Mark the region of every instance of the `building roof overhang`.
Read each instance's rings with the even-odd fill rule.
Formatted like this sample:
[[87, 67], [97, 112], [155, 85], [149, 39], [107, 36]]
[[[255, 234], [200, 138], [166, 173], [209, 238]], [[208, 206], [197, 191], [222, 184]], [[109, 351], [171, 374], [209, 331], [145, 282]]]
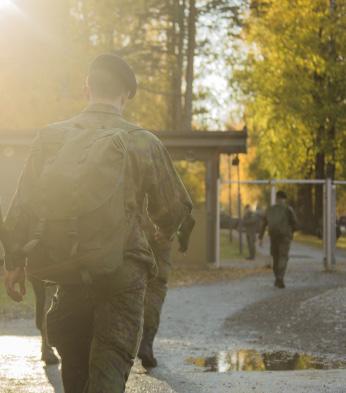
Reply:
[[[155, 135], [159, 137], [167, 148], [174, 159], [202, 160], [222, 154], [238, 154], [247, 152], [247, 131], [245, 129], [241, 131], [202, 131], [180, 132], [156, 131], [152, 131]], [[27, 146], [31, 144], [36, 132], [32, 130], [0, 130], [0, 146], [9, 146], [13, 147], [18, 146]]]

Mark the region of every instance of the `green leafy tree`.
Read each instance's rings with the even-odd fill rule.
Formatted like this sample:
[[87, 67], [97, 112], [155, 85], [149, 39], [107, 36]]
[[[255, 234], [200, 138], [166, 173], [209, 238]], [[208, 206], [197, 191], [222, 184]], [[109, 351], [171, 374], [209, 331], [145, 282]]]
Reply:
[[[246, 118], [253, 135], [253, 141], [257, 146], [258, 160], [254, 170], [265, 170], [273, 177], [324, 178], [327, 174], [333, 177], [345, 173], [346, 131], [346, 80], [344, 76], [346, 69], [346, 2], [342, 0], [302, 0], [260, 1], [251, 1], [249, 12], [245, 21], [245, 34], [247, 45], [247, 57], [242, 68], [236, 75], [245, 97]], [[319, 221], [322, 213], [322, 192], [319, 186], [313, 191], [310, 187], [306, 187], [304, 192], [300, 194], [309, 222], [314, 215], [315, 223]], [[311, 212], [311, 206], [315, 206], [315, 211]]]

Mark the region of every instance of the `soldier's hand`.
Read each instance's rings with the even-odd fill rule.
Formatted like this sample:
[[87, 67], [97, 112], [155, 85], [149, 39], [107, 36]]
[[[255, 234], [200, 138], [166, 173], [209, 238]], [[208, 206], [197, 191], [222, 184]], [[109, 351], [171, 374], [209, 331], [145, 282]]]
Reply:
[[169, 243], [169, 239], [159, 230], [157, 230], [154, 235], [154, 238], [156, 242], [160, 245], [167, 245], [165, 244]]
[[26, 293], [26, 275], [24, 267], [19, 267], [12, 271], [5, 271], [4, 280], [5, 285], [7, 293], [10, 298], [16, 302], [22, 302], [23, 298]]

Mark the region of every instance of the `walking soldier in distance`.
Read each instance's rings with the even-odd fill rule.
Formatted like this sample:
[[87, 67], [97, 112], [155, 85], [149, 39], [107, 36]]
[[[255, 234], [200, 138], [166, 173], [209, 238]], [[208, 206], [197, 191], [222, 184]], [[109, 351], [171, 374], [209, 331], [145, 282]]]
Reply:
[[60, 286], [47, 317], [47, 329], [49, 342], [57, 348], [62, 360], [62, 376], [66, 393], [123, 393], [128, 376], [138, 349], [142, 327], [145, 288], [154, 268], [154, 260], [141, 224], [145, 198], [148, 198], [148, 214], [168, 242], [172, 238], [191, 211], [192, 203], [162, 143], [151, 133], [124, 120], [122, 113], [127, 101], [135, 96], [137, 85], [134, 73], [124, 60], [114, 54], [104, 54], [97, 57], [90, 66], [87, 84], [90, 102], [84, 111], [72, 119], [51, 125], [40, 131], [36, 139], [5, 222], [11, 245], [7, 256], [5, 281], [8, 294], [16, 301], [21, 301], [25, 293], [25, 262], [29, 274], [39, 279], [55, 282]]
[[245, 228], [248, 247], [249, 255], [247, 258], [249, 260], [254, 260], [256, 256], [256, 237], [258, 226], [258, 217], [252, 210], [250, 205], [246, 205], [245, 208], [245, 213], [243, 219], [243, 227]]
[[273, 260], [273, 269], [275, 277], [275, 286], [279, 288], [285, 288], [284, 278], [289, 258], [289, 251], [294, 232], [297, 228], [297, 219], [293, 208], [287, 205], [287, 197], [286, 193], [282, 191], [278, 191], [276, 195], [277, 200], [276, 204], [268, 208], [259, 237], [261, 244], [267, 226], [270, 238], [271, 253]]

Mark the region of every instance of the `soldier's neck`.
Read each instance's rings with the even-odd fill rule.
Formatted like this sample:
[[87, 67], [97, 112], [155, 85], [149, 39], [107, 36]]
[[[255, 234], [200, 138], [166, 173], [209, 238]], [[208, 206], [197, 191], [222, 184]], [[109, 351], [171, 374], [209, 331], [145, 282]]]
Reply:
[[120, 114], [122, 114], [123, 110], [123, 106], [121, 100], [121, 99], [114, 100], [110, 100], [98, 98], [91, 98], [89, 102], [90, 105], [102, 105], [111, 106]]

